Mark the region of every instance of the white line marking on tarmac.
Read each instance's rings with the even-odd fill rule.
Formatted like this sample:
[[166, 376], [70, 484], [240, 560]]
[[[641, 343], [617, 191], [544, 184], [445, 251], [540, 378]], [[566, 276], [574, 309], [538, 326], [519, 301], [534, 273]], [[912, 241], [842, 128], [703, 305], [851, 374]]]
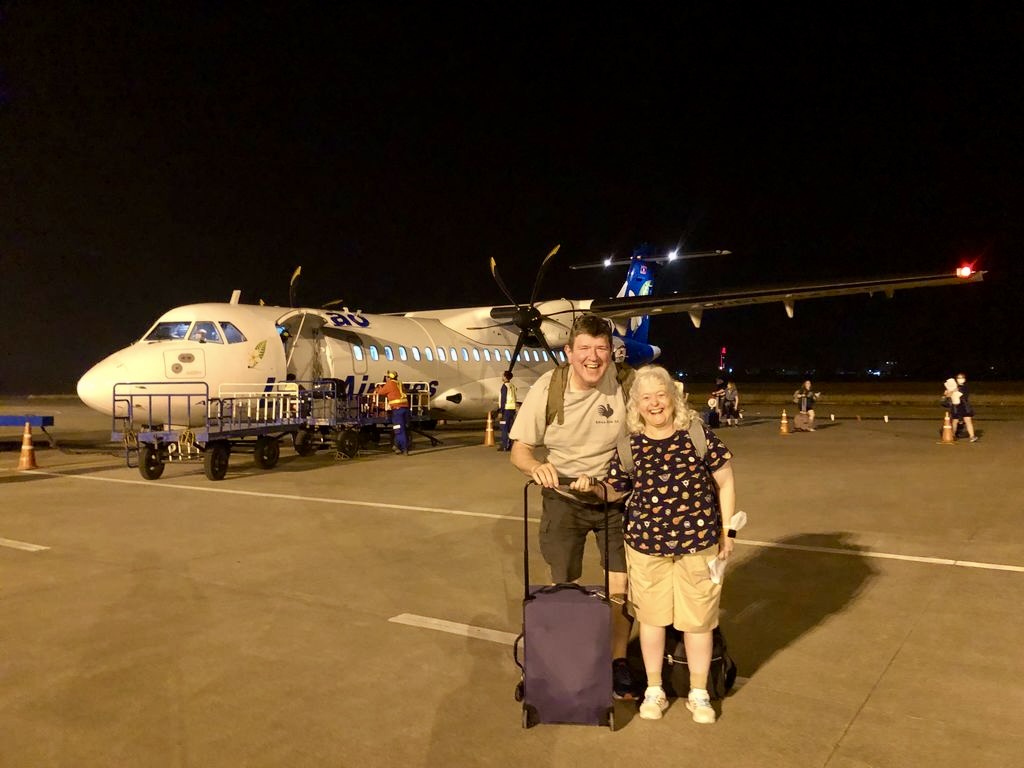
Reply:
[[[504, 520], [522, 521], [522, 517], [471, 511], [410, 505], [392, 504], [376, 501], [364, 501], [347, 499], [301, 496], [303, 495], [247, 491], [236, 489], [182, 485], [169, 483], [78, 475], [33, 470], [31, 474], [37, 474], [71, 479], [137, 485], [156, 489], [163, 488], [210, 493], [216, 493], [274, 499], [348, 506], [359, 506], [386, 509], [441, 513], [458, 516], [465, 516]], [[532, 518], [530, 522], [539, 522]]]
[[737, 539], [737, 542], [752, 546], [783, 549], [860, 557], [897, 560], [949, 566], [1018, 572], [1024, 573], [1024, 566], [966, 561], [944, 558], [905, 555], [857, 550], [777, 543]]
[[[413, 505], [390, 504], [377, 501], [368, 501], [249, 491], [226, 488], [182, 485], [170, 483], [68, 474], [35, 470], [26, 473], [71, 479], [144, 486], [153, 489], [170, 489], [244, 496], [337, 505], [424, 512], [492, 519], [520, 523], [523, 519], [518, 515], [509, 515]], [[856, 549], [845, 549], [737, 539], [738, 544], [749, 546], [893, 560], [948, 566], [1024, 573], [1024, 566], [876, 552]], [[538, 523], [539, 519], [529, 518], [529, 522]]]
[[24, 542], [4, 538], [0, 538], [0, 546], [31, 552], [50, 550], [50, 547]]
[[[490, 641], [506, 645], [513, 645], [517, 634], [430, 617], [414, 614], [404, 613], [388, 618], [389, 622], [421, 628], [430, 629], [466, 637]], [[748, 682], [750, 678], [736, 677], [734, 688], [738, 688]]]
[[434, 618], [414, 614], [404, 613], [388, 618], [389, 622], [422, 628], [431, 629], [461, 636], [485, 640], [507, 645], [512, 645], [517, 635], [512, 633]]

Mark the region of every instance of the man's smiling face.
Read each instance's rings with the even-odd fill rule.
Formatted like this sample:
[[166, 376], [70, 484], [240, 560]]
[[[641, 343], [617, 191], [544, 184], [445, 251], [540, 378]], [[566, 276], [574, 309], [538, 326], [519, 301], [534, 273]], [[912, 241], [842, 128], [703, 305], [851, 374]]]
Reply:
[[591, 389], [597, 386], [603, 377], [610, 363], [612, 350], [611, 345], [607, 336], [591, 336], [587, 334], [578, 334], [575, 339], [572, 347], [566, 346], [565, 351], [573, 371], [573, 382], [576, 387], [583, 389]]

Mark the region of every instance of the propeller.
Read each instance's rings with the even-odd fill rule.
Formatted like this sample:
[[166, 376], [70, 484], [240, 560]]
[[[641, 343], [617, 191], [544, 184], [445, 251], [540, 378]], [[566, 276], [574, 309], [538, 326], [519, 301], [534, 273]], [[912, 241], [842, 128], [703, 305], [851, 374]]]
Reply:
[[[557, 254], [561, 245], [556, 245], [543, 260], [535, 278], [529, 304], [520, 304], [513, 296], [499, 274], [495, 260], [491, 257], [490, 266], [492, 275], [499, 288], [513, 306], [512, 308], [494, 308], [491, 313], [492, 318], [501, 321], [489, 326], [476, 327], [467, 330], [480, 330], [499, 327], [518, 327], [520, 331], [508, 370], [513, 368], [524, 345], [529, 343], [542, 345], [556, 362], [557, 358], [547, 341], [542, 330], [542, 324], [556, 315], [576, 311], [565, 310], [548, 315], [544, 315], [537, 309], [536, 304], [540, 286], [551, 259]], [[560, 321], [553, 321], [563, 325]]]

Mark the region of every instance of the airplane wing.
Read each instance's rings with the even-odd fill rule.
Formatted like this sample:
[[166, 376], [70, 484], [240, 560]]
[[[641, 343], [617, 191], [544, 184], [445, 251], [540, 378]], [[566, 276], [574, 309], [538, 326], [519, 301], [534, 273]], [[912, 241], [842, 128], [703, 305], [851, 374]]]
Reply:
[[647, 296], [601, 299], [592, 301], [590, 311], [616, 321], [620, 321], [639, 314], [666, 314], [688, 312], [695, 326], [699, 326], [702, 313], [706, 310], [776, 302], [782, 303], [791, 318], [795, 301], [854, 294], [883, 293], [891, 297], [896, 290], [956, 285], [982, 281], [985, 271], [977, 271], [965, 275], [950, 274], [897, 277], [829, 283], [819, 283], [747, 289], [710, 294], [672, 294], [661, 296]]

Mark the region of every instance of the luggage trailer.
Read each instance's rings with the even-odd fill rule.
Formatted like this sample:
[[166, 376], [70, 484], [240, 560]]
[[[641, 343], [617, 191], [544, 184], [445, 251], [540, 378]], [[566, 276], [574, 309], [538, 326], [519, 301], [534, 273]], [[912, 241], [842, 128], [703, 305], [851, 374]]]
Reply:
[[[114, 385], [112, 441], [124, 445], [126, 466], [138, 468], [143, 478], [151, 480], [160, 478], [167, 463], [202, 461], [208, 480], [224, 479], [232, 452], [252, 453], [257, 467], [271, 469], [278, 463], [281, 440], [290, 435], [297, 453], [302, 457], [324, 449], [335, 449], [339, 457], [352, 458], [366, 444], [379, 441], [380, 430], [391, 429], [386, 398], [373, 394], [353, 394], [344, 392], [344, 382], [330, 379], [311, 382], [282, 382], [263, 385], [243, 384], [222, 384], [217, 397], [211, 398], [206, 382], [125, 382]], [[429, 390], [425, 382], [412, 382], [407, 385], [413, 424], [429, 424]], [[427, 435], [433, 445], [437, 439]]]

